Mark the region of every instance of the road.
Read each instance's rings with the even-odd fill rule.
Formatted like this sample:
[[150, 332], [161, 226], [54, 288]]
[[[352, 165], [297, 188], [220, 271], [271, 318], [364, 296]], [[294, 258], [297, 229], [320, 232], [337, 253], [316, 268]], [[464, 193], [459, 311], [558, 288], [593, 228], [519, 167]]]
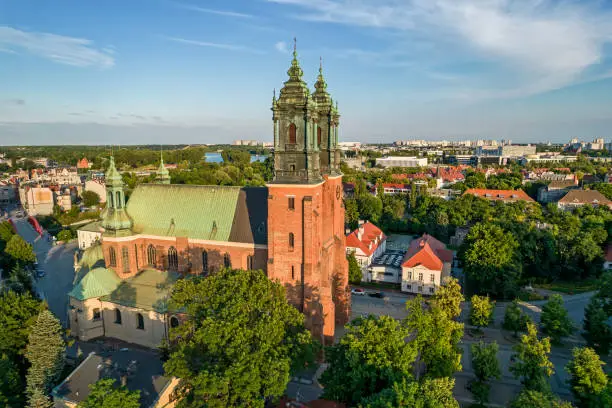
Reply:
[[12, 217], [15, 226], [18, 234], [22, 236], [28, 243], [32, 244], [38, 260], [39, 266], [46, 272], [46, 276], [36, 279], [35, 284], [35, 288], [40, 297], [48, 302], [49, 308], [60, 321], [64, 327], [68, 326], [67, 316], [68, 304], [68, 298], [67, 294], [72, 288], [74, 276], [74, 254], [77, 248], [76, 242], [55, 246], [45, 238], [41, 238], [35, 230], [31, 227], [26, 218], [20, 218]]

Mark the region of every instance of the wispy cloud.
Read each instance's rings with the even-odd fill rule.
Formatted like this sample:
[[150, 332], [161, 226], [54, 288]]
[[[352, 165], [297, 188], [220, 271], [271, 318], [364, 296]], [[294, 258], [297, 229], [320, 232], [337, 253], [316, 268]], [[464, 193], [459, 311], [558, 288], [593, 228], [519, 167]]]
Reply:
[[63, 64], [81, 67], [94, 66], [105, 68], [112, 67], [116, 61], [107, 51], [95, 48], [92, 41], [87, 39], [58, 35], [49, 33], [33, 32], [24, 31], [6, 26], [0, 26], [0, 49], [4, 49], [10, 52], [22, 51]]
[[12, 99], [8, 99], [1, 101], [0, 102], [1, 103], [8, 105], [18, 106], [22, 106], [26, 104], [26, 102], [24, 99], [18, 98], [14, 98]]
[[164, 36], [165, 39], [176, 42], [190, 45], [227, 50], [231, 51], [246, 52], [256, 54], [263, 54], [262, 50], [241, 45], [228, 44], [187, 39], [178, 37], [172, 37]]
[[210, 14], [228, 17], [245, 19], [249, 19], [255, 17], [249, 14], [232, 11], [226, 10], [222, 10], [206, 8], [188, 4], [177, 4], [176, 5], [184, 9], [185, 9], [202, 13]]
[[289, 53], [289, 49], [287, 43], [283, 41], [280, 41], [275, 44], [275, 49], [280, 52], [285, 54]]
[[299, 7], [302, 11], [294, 17], [304, 20], [369, 27], [373, 29], [385, 29], [404, 34], [405, 38], [416, 37], [425, 38], [452, 52], [453, 57], [459, 52], [489, 64], [496, 65], [498, 73], [505, 73], [504, 81], [510, 81], [510, 89], [489, 89], [484, 94], [521, 96], [540, 93], [565, 87], [581, 81], [587, 81], [601, 76], [602, 62], [607, 59], [606, 48], [612, 41], [612, 11], [599, 1], [523, 0], [404, 0], [267, 0], [271, 2]]

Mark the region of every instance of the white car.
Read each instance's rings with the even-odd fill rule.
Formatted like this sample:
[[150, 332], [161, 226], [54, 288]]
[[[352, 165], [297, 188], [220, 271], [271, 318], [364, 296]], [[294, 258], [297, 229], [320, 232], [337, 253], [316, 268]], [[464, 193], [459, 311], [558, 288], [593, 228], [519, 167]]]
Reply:
[[358, 288], [354, 288], [356, 289], [352, 289], [351, 292], [353, 295], [364, 296], [366, 295], [366, 293], [364, 289]]

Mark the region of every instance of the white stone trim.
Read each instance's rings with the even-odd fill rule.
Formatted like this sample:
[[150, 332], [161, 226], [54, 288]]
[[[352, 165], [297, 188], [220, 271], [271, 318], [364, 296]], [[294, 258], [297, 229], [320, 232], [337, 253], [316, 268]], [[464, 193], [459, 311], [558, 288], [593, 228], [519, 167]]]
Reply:
[[[233, 247], [249, 248], [254, 249], [267, 249], [268, 245], [235, 242], [195, 239], [187, 238], [189, 243]], [[103, 237], [103, 241], [110, 242], [130, 242], [137, 239], [149, 239], [167, 241], [176, 242], [177, 237], [162, 236], [138, 234], [125, 237]]]

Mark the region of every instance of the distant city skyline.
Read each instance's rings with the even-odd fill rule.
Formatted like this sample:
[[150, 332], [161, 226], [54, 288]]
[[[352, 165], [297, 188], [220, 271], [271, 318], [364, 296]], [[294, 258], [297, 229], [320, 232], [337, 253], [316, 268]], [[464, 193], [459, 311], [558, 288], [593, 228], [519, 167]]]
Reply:
[[286, 81], [294, 35], [304, 76], [312, 90], [321, 58], [329, 89], [338, 101], [341, 115], [340, 140], [380, 143], [411, 139], [448, 140], [481, 139], [511, 139], [514, 143], [544, 142], [563, 143], [575, 138], [589, 141], [596, 138], [612, 140], [612, 4], [595, 0], [568, 2], [557, 0], [408, 0], [400, 2], [393, 0], [143, 0], [92, 2], [0, 1], [0, 145], [85, 144], [231, 143], [237, 139], [272, 141], [271, 93]]

